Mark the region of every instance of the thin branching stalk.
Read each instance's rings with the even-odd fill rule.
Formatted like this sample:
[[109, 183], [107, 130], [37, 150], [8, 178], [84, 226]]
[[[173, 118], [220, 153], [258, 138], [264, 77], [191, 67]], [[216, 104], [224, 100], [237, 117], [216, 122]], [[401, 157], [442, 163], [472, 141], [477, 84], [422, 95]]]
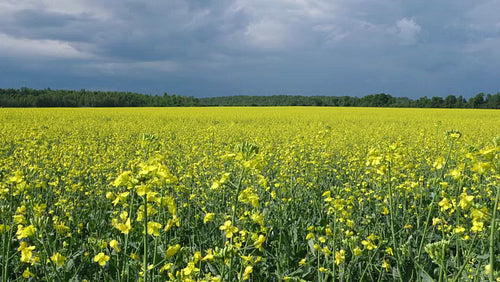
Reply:
[[475, 244], [475, 242], [477, 238], [477, 236], [474, 236], [471, 243], [470, 242], [469, 247], [465, 256], [464, 257], [464, 261], [461, 267], [458, 272], [455, 276], [452, 282], [456, 282], [459, 281], [461, 273], [462, 273], [466, 266], [467, 266], [472, 254], [472, 249]]
[[491, 222], [490, 232], [489, 249], [489, 261], [490, 269], [489, 278], [490, 282], [493, 282], [495, 279], [495, 246], [496, 240], [495, 242], [496, 226], [496, 217], [498, 205], [500, 194], [500, 186], [496, 186], [496, 194], [494, 206], [492, 213]]
[[8, 276], [9, 258], [10, 244], [12, 239], [12, 232], [13, 228], [11, 225], [9, 229], [3, 236], [3, 253], [2, 253], [4, 261], [4, 268], [2, 274], [2, 280], [3, 282], [7, 282], [8, 280]]
[[143, 230], [144, 228], [143, 241], [144, 246], [143, 255], [143, 270], [144, 282], [148, 282], [148, 241], [147, 224], [148, 220], [147, 205], [147, 193], [143, 196], [144, 202], [144, 216], [143, 221], [144, 219]]
[[399, 273], [399, 279], [401, 282], [403, 281], [402, 276], [402, 271], [400, 259], [399, 254], [398, 242], [396, 240], [394, 225], [394, 211], [393, 194], [391, 174], [391, 164], [389, 161], [388, 176], [388, 192], [390, 215], [390, 224], [393, 249], [395, 256]]

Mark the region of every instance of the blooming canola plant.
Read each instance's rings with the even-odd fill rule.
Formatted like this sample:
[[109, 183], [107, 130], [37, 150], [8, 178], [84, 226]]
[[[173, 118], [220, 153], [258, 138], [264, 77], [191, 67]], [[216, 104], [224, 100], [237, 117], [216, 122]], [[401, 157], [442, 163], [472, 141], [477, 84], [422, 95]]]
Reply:
[[500, 281], [499, 195], [500, 191], [500, 112], [491, 110], [347, 108], [299, 107], [257, 108], [140, 108], [0, 109], [0, 224], [2, 281], [19, 280], [213, 281], [323, 281], [400, 280]]

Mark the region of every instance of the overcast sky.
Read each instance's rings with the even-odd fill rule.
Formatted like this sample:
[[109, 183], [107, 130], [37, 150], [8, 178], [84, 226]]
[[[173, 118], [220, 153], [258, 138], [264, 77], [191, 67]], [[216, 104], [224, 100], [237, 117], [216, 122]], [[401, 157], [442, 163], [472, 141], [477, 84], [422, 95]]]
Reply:
[[497, 93], [500, 89], [500, 1], [470, 0], [409, 1], [381, 0], [170, 0], [161, 1], [94, 0], [0, 0], [0, 88], [18, 88], [24, 86], [33, 88], [115, 90], [157, 94], [165, 92], [198, 97], [230, 95], [269, 95], [273, 94], [359, 96], [381, 92], [408, 97], [459, 95], [470, 97], [480, 92]]

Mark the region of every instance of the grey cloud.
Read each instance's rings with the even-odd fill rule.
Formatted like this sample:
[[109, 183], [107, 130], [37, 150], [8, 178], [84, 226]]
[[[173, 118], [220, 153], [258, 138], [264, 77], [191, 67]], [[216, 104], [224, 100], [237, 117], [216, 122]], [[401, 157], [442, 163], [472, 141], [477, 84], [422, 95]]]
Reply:
[[398, 29], [397, 33], [399, 37], [402, 39], [404, 44], [412, 44], [416, 42], [418, 34], [421, 30], [421, 27], [412, 19], [404, 18], [396, 22], [396, 25]]
[[[445, 95], [452, 91], [496, 91], [494, 82], [485, 83], [485, 78], [496, 78], [491, 62], [500, 60], [498, 48], [500, 29], [500, 18], [493, 12], [500, 8], [497, 1], [441, 1], [432, 4], [383, 0], [364, 1], [360, 0], [315, 0], [307, 1], [275, 0], [206, 0], [134, 1], [113, 0], [107, 1], [89, 0], [15, 1], [0, 2], [0, 40], [0, 59], [8, 60], [0, 71], [9, 73], [10, 80], [3, 81], [2, 85], [18, 86], [21, 80], [12, 75], [24, 73], [35, 81], [36, 72], [44, 72], [43, 79], [52, 88], [73, 83], [75, 87], [87, 84], [103, 88], [134, 87], [130, 90], [164, 89], [188, 95], [269, 94], [285, 93], [304, 94], [342, 94], [363, 95], [374, 92], [390, 92], [395, 95]], [[481, 85], [478, 80], [491, 89], [481, 89]]]

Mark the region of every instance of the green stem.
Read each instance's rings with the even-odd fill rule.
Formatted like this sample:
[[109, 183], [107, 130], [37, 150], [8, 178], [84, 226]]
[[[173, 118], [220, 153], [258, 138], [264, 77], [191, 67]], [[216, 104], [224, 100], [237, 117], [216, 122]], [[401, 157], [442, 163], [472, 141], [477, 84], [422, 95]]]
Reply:
[[153, 265], [155, 265], [156, 261], [156, 260], [157, 254], [156, 256], [157, 251], [156, 253], [157, 247], [157, 241], [158, 241], [156, 237], [155, 236], [154, 241], [153, 257]]
[[388, 197], [389, 197], [390, 219], [390, 224], [392, 240], [394, 250], [393, 248], [399, 272], [399, 280], [402, 282], [402, 274], [401, 263], [399, 257], [398, 244], [396, 240], [395, 232], [394, 227], [394, 208], [392, 199], [393, 195], [393, 191], [391, 183], [391, 164], [389, 161], [388, 178], [388, 188], [389, 192]]
[[147, 277], [148, 271], [148, 264], [147, 266], [148, 258], [147, 260], [148, 252], [148, 241], [147, 224], [148, 220], [147, 213], [147, 195], [148, 194], [144, 195], [144, 232], [143, 239], [144, 249], [143, 260], [143, 264], [144, 282], [148, 282], [148, 275]]
[[445, 264], [444, 259], [444, 243], [441, 247], [441, 250], [439, 256], [439, 277], [438, 281], [441, 282], [443, 281]]
[[318, 281], [322, 281], [321, 276], [322, 278], [321, 274], [322, 275], [320, 271], [319, 272], [320, 264], [320, 257], [319, 252], [320, 251], [316, 250], [317, 257], [316, 261], [317, 259], [317, 267], [316, 265], [318, 276]]
[[489, 253], [490, 257], [489, 256], [490, 271], [489, 278], [490, 282], [496, 281], [495, 280], [495, 265], [494, 248], [495, 242], [496, 220], [496, 213], [497, 211], [500, 194], [500, 186], [498, 186], [496, 190], [496, 196], [493, 210], [492, 215], [490, 231]]
[[123, 279], [126, 273], [125, 270], [126, 262], [125, 257], [123, 257], [127, 255], [128, 243], [129, 234], [125, 234], [125, 241], [123, 254], [122, 254], [123, 259], [120, 260], [121, 265], [122, 264], [120, 277], [120, 281], [127, 281]]
[[236, 212], [238, 200], [238, 196], [241, 189], [241, 183], [243, 178], [246, 171], [244, 167], [243, 168], [239, 177], [237, 184], [232, 186], [235, 186], [236, 190], [235, 199], [234, 198], [235, 203], [233, 207], [234, 207], [233, 212], [232, 210], [232, 215], [231, 219], [233, 224], [234, 224]]
[[[232, 223], [234, 226], [236, 213], [238, 202], [238, 196], [241, 189], [241, 183], [245, 173], [245, 167], [243, 167], [237, 184], [235, 188], [236, 188], [236, 193], [235, 195], [233, 208], [231, 220], [232, 220]], [[234, 257], [232, 254], [230, 261], [228, 277], [228, 281], [232, 281], [232, 270], [234, 261]], [[234, 238], [231, 238], [231, 246], [232, 244], [232, 239]]]
[[453, 280], [453, 282], [455, 282], [459, 280], [461, 274], [465, 268], [467, 266], [470, 259], [471, 252], [474, 245], [477, 237], [475, 235], [472, 241], [469, 245], [469, 247], [465, 256], [464, 257], [463, 263], [457, 274]]
[[[3, 239], [3, 243], [4, 251], [3, 249], [4, 263], [4, 267], [2, 275], [2, 280], [3, 282], [7, 282], [8, 280], [8, 270], [9, 254], [10, 246], [12, 235], [12, 231], [13, 227], [11, 225], [8, 232], [8, 234], [4, 234]], [[6, 223], [5, 226], [9, 226]]]
[[[124, 250], [122, 255], [123, 259], [121, 260], [122, 266], [122, 268], [120, 276], [120, 280], [123, 281], [128, 281], [128, 269], [129, 265], [128, 265], [126, 257], [128, 253], [127, 252], [128, 249], [129, 233], [125, 234], [125, 243]], [[133, 208], [135, 205], [136, 201], [136, 197], [132, 197], [131, 200], [128, 211], [128, 216], [131, 217], [132, 215]]]
[[61, 276], [60, 278], [59, 273], [56, 266], [54, 262], [53, 263], [50, 259], [50, 255], [52, 252], [44, 243], [44, 242], [43, 238], [45, 234], [42, 231], [40, 235], [41, 235], [40, 239], [38, 239], [38, 241], [42, 246], [47, 257], [47, 260], [50, 260], [50, 262], [49, 264], [52, 268], [55, 274], [58, 281], [62, 281]]
[[417, 258], [419, 258], [421, 257], [421, 253], [427, 232], [429, 227], [429, 223], [432, 212], [434, 206], [435, 196], [436, 198], [436, 193], [434, 193], [430, 204], [428, 207], [429, 209], [427, 217], [425, 223], [424, 230], [417, 254]]
[[334, 212], [333, 225], [333, 245], [332, 252], [333, 250], [334, 257], [332, 265], [332, 271], [333, 281], [337, 281], [336, 278], [336, 268], [335, 261], [336, 243], [336, 212]]
[[453, 147], [453, 143], [454, 145], [453, 141], [450, 141], [450, 145], [448, 153], [445, 159], [445, 163], [442, 168], [441, 171], [441, 173], [440, 178], [442, 179], [444, 175], [444, 173], [448, 165], [451, 155], [451, 154]]
[[[10, 220], [8, 220], [10, 222], [10, 226], [8, 231], [8, 235], [6, 234], [3, 235], [3, 248], [4, 267], [2, 275], [2, 280], [3, 282], [7, 282], [8, 280], [8, 273], [9, 267], [8, 269], [9, 258], [10, 246], [12, 239], [14, 223], [12, 220], [12, 216]], [[13, 194], [9, 192], [9, 198], [8, 202], [12, 205], [14, 198]], [[6, 219], [3, 223], [5, 226], [6, 229], [8, 225]]]
[[358, 280], [361, 281], [365, 281], [364, 278], [365, 274], [366, 274], [368, 269], [371, 265], [372, 261], [375, 256], [377, 252], [375, 250], [373, 254], [370, 258], [367, 264], [367, 265], [363, 271], [360, 279]]

